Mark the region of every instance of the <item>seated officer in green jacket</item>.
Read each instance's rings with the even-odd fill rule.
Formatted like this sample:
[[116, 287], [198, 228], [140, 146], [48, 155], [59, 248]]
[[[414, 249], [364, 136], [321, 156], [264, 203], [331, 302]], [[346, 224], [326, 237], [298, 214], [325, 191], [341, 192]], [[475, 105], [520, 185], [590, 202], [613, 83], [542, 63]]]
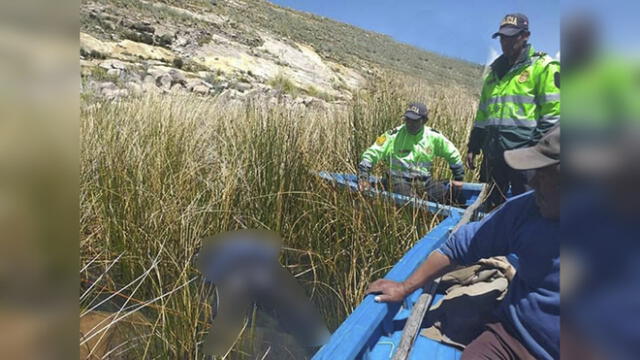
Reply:
[[[364, 152], [358, 167], [359, 188], [362, 192], [370, 187], [369, 174], [375, 164], [381, 161], [387, 166], [389, 171], [382, 182], [385, 188], [393, 192], [405, 195], [427, 195], [429, 200], [439, 202], [457, 202], [464, 177], [464, 168], [459, 151], [447, 138], [438, 131], [425, 126], [428, 116], [427, 107], [421, 103], [411, 103], [404, 115], [404, 124], [379, 136], [374, 144]], [[453, 181], [442, 182], [433, 180], [430, 171], [435, 157], [442, 157], [447, 161], [453, 174]]]

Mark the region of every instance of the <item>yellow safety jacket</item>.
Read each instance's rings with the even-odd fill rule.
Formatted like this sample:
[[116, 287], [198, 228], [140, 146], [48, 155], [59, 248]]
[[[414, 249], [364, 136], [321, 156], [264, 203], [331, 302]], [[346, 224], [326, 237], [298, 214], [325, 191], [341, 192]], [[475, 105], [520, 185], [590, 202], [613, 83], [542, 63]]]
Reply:
[[391, 176], [408, 180], [423, 180], [429, 177], [434, 157], [442, 157], [448, 162], [453, 173], [455, 180], [462, 180], [464, 176], [464, 169], [458, 149], [440, 132], [425, 126], [416, 134], [412, 136], [406, 129], [404, 124], [379, 136], [374, 144], [363, 153], [361, 161], [358, 166], [359, 178], [368, 178], [369, 173], [375, 164], [381, 161], [387, 165]]
[[490, 71], [484, 81], [474, 126], [469, 141], [469, 151], [477, 154], [482, 150], [487, 158], [502, 157], [502, 153], [506, 150], [530, 146], [539, 140], [545, 132], [560, 121], [560, 91], [559, 87], [560, 63], [542, 52], [535, 52], [532, 46], [528, 45], [518, 60], [510, 67], [504, 54], [493, 62]]

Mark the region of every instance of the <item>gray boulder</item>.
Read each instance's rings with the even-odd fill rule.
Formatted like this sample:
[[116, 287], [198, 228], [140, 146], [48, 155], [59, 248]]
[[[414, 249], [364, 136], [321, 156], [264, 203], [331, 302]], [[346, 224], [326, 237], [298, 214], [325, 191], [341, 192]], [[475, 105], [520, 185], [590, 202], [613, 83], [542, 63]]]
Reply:
[[171, 88], [172, 84], [172, 77], [167, 74], [163, 74], [158, 76], [155, 79], [155, 83], [157, 87], [167, 90]]

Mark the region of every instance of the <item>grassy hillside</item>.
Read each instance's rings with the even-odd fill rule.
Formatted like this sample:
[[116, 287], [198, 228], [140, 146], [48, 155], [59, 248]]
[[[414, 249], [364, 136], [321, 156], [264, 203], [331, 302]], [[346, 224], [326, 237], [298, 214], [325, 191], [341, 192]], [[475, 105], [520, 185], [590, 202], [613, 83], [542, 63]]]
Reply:
[[[189, 30], [198, 39], [198, 43], [206, 43], [213, 34], [221, 34], [249, 46], [259, 46], [263, 43], [258, 33], [263, 32], [270, 33], [281, 39], [310, 45], [325, 59], [334, 61], [357, 70], [368, 69], [389, 70], [401, 72], [428, 81], [431, 85], [456, 86], [475, 94], [479, 92], [482, 69], [480, 65], [446, 57], [395, 41], [389, 36], [365, 30], [320, 16], [280, 7], [264, 0], [217, 0], [214, 6], [211, 0], [159, 0], [152, 2], [137, 0], [82, 0], [85, 7], [81, 6], [81, 30], [102, 38], [126, 38], [127, 34], [120, 31], [116, 25], [113, 30], [105, 29], [100, 20], [89, 16], [85, 10], [87, 4], [103, 4], [115, 7], [111, 11], [129, 16], [150, 19], [162, 23], [170, 22], [185, 30]], [[212, 22], [202, 17], [198, 19], [175, 9], [185, 9], [201, 15], [213, 14], [220, 15], [229, 20], [222, 22]], [[151, 3], [162, 3], [176, 8], [163, 8]]]
[[473, 90], [478, 89], [481, 83], [481, 66], [461, 60], [449, 58], [408, 45], [396, 41], [389, 36], [369, 31], [323, 17], [280, 7], [263, 0], [246, 0], [250, 11], [240, 11], [233, 7], [226, 8], [235, 19], [248, 25], [256, 24], [277, 34], [295, 41], [309, 44], [318, 50], [321, 55], [349, 66], [363, 61], [416, 76], [438, 85], [455, 84]]

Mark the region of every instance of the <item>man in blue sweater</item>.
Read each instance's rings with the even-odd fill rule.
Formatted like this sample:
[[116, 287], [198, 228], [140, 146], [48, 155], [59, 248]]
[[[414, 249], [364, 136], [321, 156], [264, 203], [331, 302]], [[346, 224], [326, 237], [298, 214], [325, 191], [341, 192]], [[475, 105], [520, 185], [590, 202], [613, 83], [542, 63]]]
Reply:
[[519, 257], [518, 271], [511, 283], [509, 289], [496, 314], [496, 320], [488, 324], [484, 332], [466, 347], [461, 359], [559, 359], [560, 325], [559, 249], [560, 213], [560, 129], [557, 125], [533, 147], [508, 151], [504, 155], [507, 164], [517, 170], [536, 170], [530, 184], [534, 190], [511, 199], [500, 208], [478, 222], [474, 222], [461, 227], [404, 282], [397, 282], [381, 279], [370, 284], [367, 293], [377, 293], [376, 302], [395, 302], [400, 301], [417, 289], [447, 272], [455, 265], [470, 265], [482, 258], [515, 254]]

